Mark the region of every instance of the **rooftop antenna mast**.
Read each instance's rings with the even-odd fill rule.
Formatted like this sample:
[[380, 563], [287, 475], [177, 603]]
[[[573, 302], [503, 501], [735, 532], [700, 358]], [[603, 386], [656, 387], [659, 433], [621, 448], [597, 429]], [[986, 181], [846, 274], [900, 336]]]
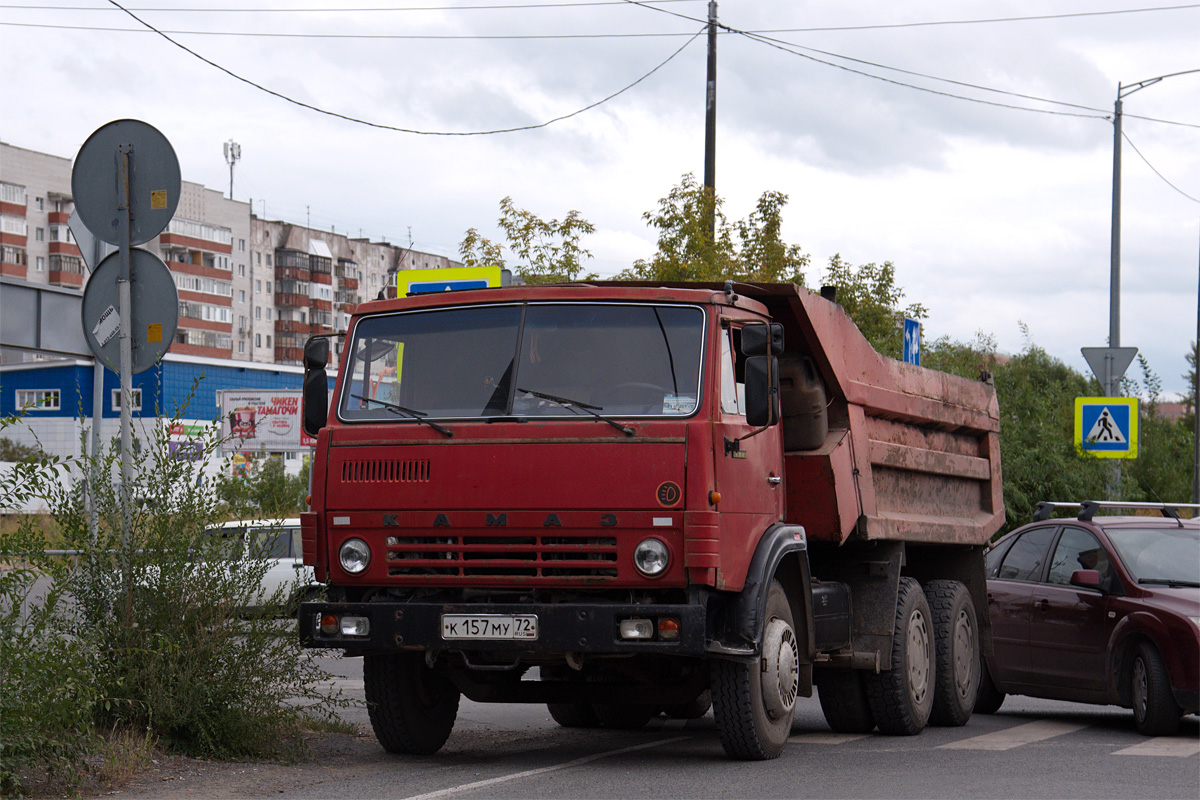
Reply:
[[230, 170], [230, 180], [229, 199], [233, 200], [233, 186], [234, 166], [241, 157], [241, 149], [240, 145], [231, 139], [224, 144], [224, 156]]

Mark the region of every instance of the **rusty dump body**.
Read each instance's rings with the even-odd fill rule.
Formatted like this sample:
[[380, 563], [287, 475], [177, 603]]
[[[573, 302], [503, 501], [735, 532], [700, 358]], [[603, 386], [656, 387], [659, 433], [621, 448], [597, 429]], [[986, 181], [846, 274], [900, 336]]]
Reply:
[[827, 388], [829, 421], [826, 439], [816, 450], [784, 452], [787, 491], [786, 520], [803, 525], [810, 539], [840, 544], [852, 536], [862, 539], [973, 545], [984, 545], [1004, 522], [998, 437], [999, 409], [992, 385], [901, 362], [876, 353], [841, 307], [791, 284], [736, 288], [764, 304], [772, 319], [784, 323], [786, 352], [797, 351], [812, 358]]
[[[978, 666], [977, 647], [990, 648], [981, 551], [1003, 521], [995, 387], [897, 361], [876, 353], [840, 305], [793, 285], [611, 283], [464, 290], [362, 304], [350, 324], [333, 396], [326, 396], [323, 352], [306, 364], [305, 426], [318, 440], [313, 463], [311, 511], [301, 516], [305, 560], [327, 586], [327, 599], [300, 606], [300, 635], [306, 646], [344, 649], [347, 654], [415, 659], [475, 701], [684, 705], [707, 691], [711, 664], [773, 662], [773, 674], [789, 675], [794, 687], [768, 703], [768, 717], [814, 687], [814, 669], [885, 673], [897, 667], [897, 607], [920, 581], [977, 612], [957, 637], [974, 648], [956, 662]], [[757, 728], [722, 740], [729, 752], [757, 758]], [[532, 664], [542, 667], [542, 681], [506, 680]], [[788, 605], [795, 631], [781, 632], [780, 601]], [[716, 670], [712, 693], [740, 684]], [[312, 408], [328, 408], [312, 426]]]

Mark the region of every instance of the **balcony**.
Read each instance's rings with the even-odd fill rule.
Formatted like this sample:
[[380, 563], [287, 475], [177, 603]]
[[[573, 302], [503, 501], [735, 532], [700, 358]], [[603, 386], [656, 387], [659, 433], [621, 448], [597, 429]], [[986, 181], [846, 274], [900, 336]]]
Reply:
[[275, 320], [275, 327], [276, 335], [291, 333], [304, 334], [310, 333], [311, 327], [309, 323], [296, 320], [282, 319]]
[[347, 290], [357, 290], [359, 287], [359, 280], [356, 278], [345, 277], [340, 279], [340, 288]]
[[309, 306], [309, 297], [300, 294], [276, 292], [275, 295], [275, 306], [291, 308], [301, 308]]
[[310, 281], [311, 277], [311, 273], [309, 269], [300, 267], [277, 264], [275, 271], [276, 279], [281, 280], [292, 280], [306, 282]]
[[48, 280], [51, 285], [70, 288], [79, 288], [83, 286], [84, 281], [84, 277], [81, 273], [68, 270], [57, 270], [51, 269], [48, 273]]
[[275, 362], [285, 364], [297, 364], [301, 363], [303, 356], [303, 348], [275, 346]]

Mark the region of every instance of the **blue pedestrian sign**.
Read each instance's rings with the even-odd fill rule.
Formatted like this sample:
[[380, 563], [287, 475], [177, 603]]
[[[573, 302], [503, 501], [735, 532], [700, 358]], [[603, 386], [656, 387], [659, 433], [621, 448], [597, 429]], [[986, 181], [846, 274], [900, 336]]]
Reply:
[[1078, 451], [1105, 458], [1136, 458], [1138, 445], [1138, 398], [1110, 398], [1082, 397], [1075, 400], [1075, 424], [1074, 428], [1075, 444]]
[[905, 318], [904, 325], [903, 362], [920, 366], [920, 340], [921, 328], [919, 320], [909, 318]]

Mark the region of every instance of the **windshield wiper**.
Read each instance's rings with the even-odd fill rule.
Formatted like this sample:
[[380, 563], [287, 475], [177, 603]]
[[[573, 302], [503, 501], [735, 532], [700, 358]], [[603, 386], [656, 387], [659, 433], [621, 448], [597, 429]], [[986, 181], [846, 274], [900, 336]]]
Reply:
[[1163, 585], [1171, 587], [1187, 587], [1191, 588], [1200, 587], [1200, 583], [1193, 581], [1175, 579], [1153, 578], [1142, 578], [1137, 581], [1140, 584], [1153, 585]]
[[602, 406], [591, 405], [579, 401], [552, 395], [524, 388], [518, 387], [517, 390], [568, 408], [577, 408], [610, 425], [629, 436], [635, 435], [635, 429], [621, 424], [595, 412], [603, 410]]
[[425, 413], [384, 401], [355, 394], [351, 394], [352, 397], [368, 402], [377, 404], [394, 413], [427, 425], [449, 437], [453, 437], [454, 433], [451, 429], [429, 420], [425, 419]]

